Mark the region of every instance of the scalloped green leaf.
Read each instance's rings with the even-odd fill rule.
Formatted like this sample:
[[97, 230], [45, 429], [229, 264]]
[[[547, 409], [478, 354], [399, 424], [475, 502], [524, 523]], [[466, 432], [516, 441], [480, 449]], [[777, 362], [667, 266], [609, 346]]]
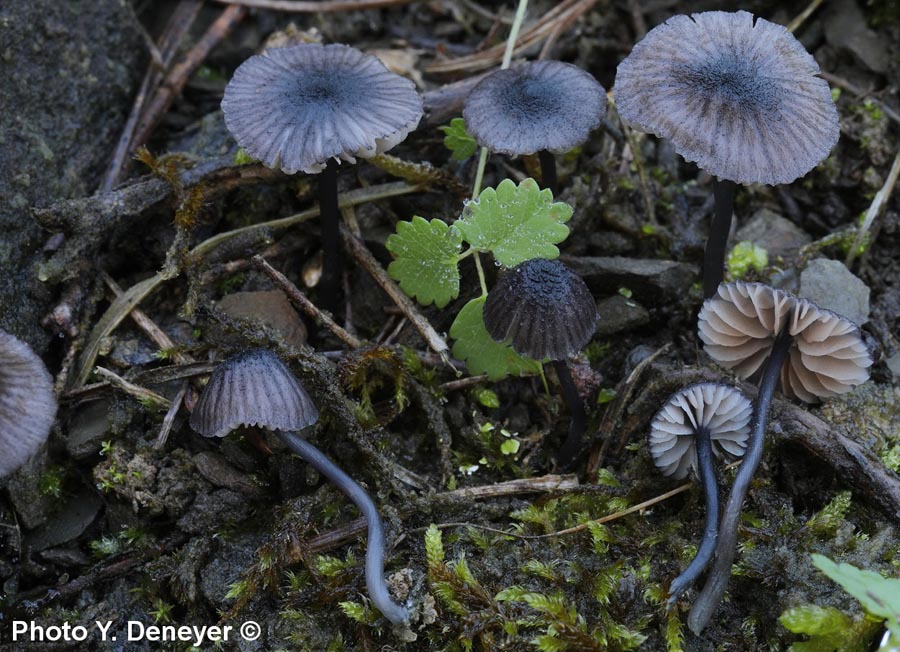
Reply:
[[416, 215], [411, 222], [402, 221], [397, 223], [397, 232], [387, 238], [386, 247], [395, 258], [388, 267], [388, 273], [408, 295], [415, 298], [423, 305], [434, 303], [441, 308], [458, 296], [460, 279], [457, 267], [462, 241], [458, 230], [437, 219], [429, 221]]
[[477, 150], [478, 146], [476, 140], [468, 132], [463, 118], [455, 118], [447, 125], [439, 127], [444, 133], [443, 145], [451, 151], [451, 156], [453, 160], [460, 161], [464, 160], [472, 156]]
[[895, 627], [900, 623], [900, 579], [889, 579], [873, 571], [860, 569], [848, 563], [837, 563], [820, 554], [812, 554], [812, 560], [814, 565], [860, 602], [865, 610], [871, 615], [886, 619]]
[[554, 202], [551, 191], [547, 189], [541, 190], [533, 179], [527, 178], [517, 186], [509, 178], [500, 183], [496, 189], [486, 188], [476, 200], [467, 203], [462, 218], [455, 223], [465, 240], [478, 250], [491, 251], [498, 262], [510, 268], [528, 259], [538, 258], [553, 259], [559, 256], [559, 250], [555, 245], [563, 241], [568, 236], [569, 230], [565, 224], [572, 216], [572, 207], [562, 202]]
[[452, 353], [457, 359], [465, 361], [471, 374], [487, 374], [492, 381], [498, 381], [509, 375], [537, 374], [541, 373], [541, 363], [518, 355], [509, 345], [498, 343], [491, 338], [483, 324], [483, 309], [486, 297], [479, 297], [468, 302], [459, 313], [450, 328], [450, 335], [455, 341], [452, 348]]

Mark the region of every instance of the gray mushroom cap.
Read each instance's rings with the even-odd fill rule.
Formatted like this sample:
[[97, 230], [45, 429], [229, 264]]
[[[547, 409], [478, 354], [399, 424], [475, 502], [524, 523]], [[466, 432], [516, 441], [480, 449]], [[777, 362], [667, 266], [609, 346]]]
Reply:
[[567, 151], [583, 143], [593, 129], [598, 127], [606, 111], [606, 92], [591, 74], [573, 65], [557, 61], [539, 61], [520, 64], [511, 68], [491, 73], [475, 86], [466, 99], [463, 114], [466, 126], [478, 143], [491, 151], [513, 156], [533, 154], [542, 150], [557, 152]]
[[679, 154], [714, 176], [740, 183], [786, 184], [807, 173], [829, 154], [839, 137], [838, 115], [827, 82], [821, 78], [818, 64], [788, 30], [742, 10], [734, 13], [713, 11], [673, 17], [649, 32], [619, 65], [613, 94], [622, 120], [638, 129], [671, 140]]
[[238, 144], [252, 156], [272, 168], [278, 168], [289, 174], [301, 171], [309, 173], [321, 172], [331, 158], [355, 163], [355, 157], [370, 158], [397, 145], [416, 127], [423, 113], [423, 103], [412, 82], [389, 71], [377, 58], [343, 44], [302, 44], [289, 47], [273, 49], [252, 57], [239, 66], [226, 88], [222, 104], [226, 125]]
[[503, 274], [489, 293], [484, 306], [483, 316], [485, 327], [493, 339], [499, 342], [509, 341], [515, 352], [536, 359], [562, 360], [583, 348], [591, 339], [599, 321], [599, 316], [592, 295], [581, 277], [557, 260], [533, 259], [519, 264]]
[[651, 423], [649, 438], [649, 449], [654, 462], [664, 475], [679, 479], [685, 478], [690, 471], [696, 476], [698, 468], [696, 435], [700, 427], [708, 428], [713, 455], [730, 461], [742, 457], [746, 448], [752, 414], [752, 405], [749, 399], [736, 388], [725, 384], [708, 382], [691, 385], [673, 394], [656, 415]]
[[720, 284], [716, 294], [705, 301], [698, 317], [700, 337], [708, 354], [719, 364], [734, 371], [741, 378], [754, 377], [762, 368], [772, 349], [776, 336], [786, 327], [793, 339], [788, 358], [781, 369], [780, 384], [785, 395], [810, 403], [848, 392], [869, 378], [868, 370], [873, 360], [857, 326], [842, 316], [819, 307], [810, 301], [760, 283], [739, 282]]
[[0, 329], [0, 478], [8, 476], [25, 463], [41, 446], [47, 439], [55, 419], [57, 405], [53, 390], [53, 380], [42, 361], [28, 345]]
[[215, 368], [190, 417], [190, 426], [204, 437], [223, 437], [236, 428], [243, 426], [257, 426], [268, 430], [299, 431], [318, 421], [318, 411], [307, 393], [279, 357], [266, 349], [253, 349], [232, 357]]

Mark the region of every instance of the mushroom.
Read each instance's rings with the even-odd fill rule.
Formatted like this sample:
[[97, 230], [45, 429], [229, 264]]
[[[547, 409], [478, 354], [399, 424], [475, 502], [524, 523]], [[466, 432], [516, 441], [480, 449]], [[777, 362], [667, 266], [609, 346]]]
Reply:
[[593, 76], [576, 66], [558, 61], [536, 61], [492, 72], [476, 85], [465, 100], [463, 115], [467, 127], [478, 143], [490, 151], [515, 156], [539, 153], [543, 186], [557, 194], [557, 175], [554, 154], [567, 151], [583, 143], [593, 129], [598, 127], [606, 111], [606, 92]]
[[325, 260], [322, 281], [322, 301], [332, 308], [336, 307], [342, 273], [337, 192], [337, 167], [341, 160], [354, 163], [356, 157], [369, 158], [388, 150], [404, 140], [417, 125], [423, 113], [422, 100], [411, 81], [391, 72], [376, 58], [346, 45], [301, 44], [289, 47], [272, 49], [248, 59], [238, 67], [225, 90], [222, 106], [227, 128], [246, 152], [267, 166], [292, 175], [298, 171], [319, 175], [319, 192]]
[[43, 362], [28, 345], [5, 331], [0, 330], [0, 479], [10, 475], [25, 463], [41, 446], [47, 439], [55, 418], [57, 405], [53, 390], [53, 380]]
[[713, 557], [718, 530], [718, 489], [713, 462], [713, 455], [732, 461], [743, 455], [749, 433], [749, 425], [752, 409], [749, 399], [737, 389], [726, 384], [706, 382], [691, 385], [672, 395], [659, 411], [651, 423], [649, 438], [649, 450], [654, 463], [667, 476], [683, 480], [689, 473], [699, 478], [703, 486], [706, 508], [705, 526], [701, 544], [692, 562], [670, 585], [668, 605], [670, 609], [681, 594], [694, 582]]
[[363, 513], [368, 529], [365, 568], [367, 590], [374, 606], [393, 624], [405, 624], [408, 620], [408, 610], [392, 600], [383, 576], [385, 540], [384, 527], [378, 510], [368, 493], [317, 448], [300, 436], [297, 432], [317, 422], [318, 412], [310, 397], [278, 356], [265, 349], [253, 349], [229, 359], [214, 369], [190, 418], [190, 426], [204, 437], [223, 437], [236, 427], [255, 426], [274, 431], [288, 447], [336, 485]]
[[491, 337], [498, 342], [509, 342], [516, 352], [536, 360], [550, 359], [557, 374], [563, 395], [572, 415], [568, 436], [559, 452], [558, 459], [560, 466], [565, 468], [571, 464], [581, 445], [581, 439], [587, 420], [585, 407], [574, 383], [566, 360], [569, 356], [583, 348], [591, 339], [599, 321], [599, 316], [592, 295], [581, 277], [557, 260], [533, 259], [519, 264], [504, 273], [487, 296], [483, 312], [484, 325]]
[[819, 307], [810, 301], [760, 283], [735, 282], [720, 285], [715, 296], [706, 300], [699, 314], [699, 333], [708, 355], [743, 378], [761, 377], [746, 454], [736, 477], [723, 513], [716, 550], [716, 558], [706, 583], [689, 614], [688, 623], [693, 631], [700, 632], [709, 621], [727, 586], [734, 557], [741, 507], [763, 452], [764, 434], [775, 389], [780, 384], [785, 394], [810, 402], [845, 393], [867, 380], [872, 358], [857, 326], [842, 316]]
[[829, 154], [839, 137], [838, 115], [827, 82], [821, 78], [818, 64], [786, 28], [743, 11], [733, 13], [712, 11], [672, 17], [649, 32], [618, 66], [614, 90], [617, 109], [623, 121], [640, 130], [671, 140], [680, 155], [716, 177], [714, 188], [715, 210], [706, 245], [703, 269], [704, 297], [712, 297], [723, 277], [725, 249], [730, 228], [736, 183], [788, 184], [807, 173]]

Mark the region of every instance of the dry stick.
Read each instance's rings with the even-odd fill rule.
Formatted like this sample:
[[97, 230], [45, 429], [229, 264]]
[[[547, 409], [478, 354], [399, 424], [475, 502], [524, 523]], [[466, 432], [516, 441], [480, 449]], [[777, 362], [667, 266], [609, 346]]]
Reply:
[[884, 212], [900, 175], [900, 150], [898, 150], [887, 179], [880, 190], [876, 194], [866, 213], [862, 224], [858, 230], [852, 246], [846, 256], [845, 265], [849, 268], [852, 264], [863, 243], [866, 234], [870, 229], [876, 218]]
[[822, 4], [823, 0], [812, 0], [808, 6], [786, 26], [787, 30], [792, 33], [799, 29], [802, 25], [817, 8]]
[[290, 0], [214, 0], [217, 2], [230, 5], [239, 5], [245, 7], [294, 13], [314, 13], [362, 10], [398, 6], [413, 3], [419, 0], [330, 0], [312, 1]]
[[421, 315], [409, 298], [389, 276], [361, 240], [356, 237], [342, 223], [341, 233], [345, 247], [358, 263], [388, 295], [400, 309], [407, 318], [419, 332], [429, 347], [437, 353], [447, 365], [451, 364], [448, 356], [449, 348], [445, 340], [431, 325], [425, 317]]
[[874, 103], [890, 118], [900, 124], [900, 114], [889, 106], [884, 102], [876, 98], [870, 96], [871, 92], [862, 89], [851, 82], [839, 76], [825, 72], [821, 72], [820, 76], [828, 82], [852, 93], [858, 97], [868, 97]]
[[133, 150], [147, 142], [159, 121], [180, 93], [190, 77], [203, 62], [211, 51], [222, 39], [226, 37], [247, 12], [246, 8], [239, 6], [226, 7], [190, 51], [186, 54], [183, 60], [177, 63], [165, 77], [158, 92], [152, 99], [137, 126], [131, 144]]
[[323, 325], [337, 337], [353, 349], [361, 347], [362, 342], [335, 322], [329, 315], [318, 308], [285, 276], [269, 264], [262, 256], [257, 254], [251, 258], [253, 265], [258, 269], [268, 275], [273, 282], [280, 287], [287, 297], [305, 313]]
[[169, 408], [164, 418], [159, 432], [153, 446], [154, 450], [160, 450], [164, 448], [174, 423], [175, 418], [178, 412], [190, 385], [190, 381], [184, 380], [181, 385], [173, 400], [172, 404]]
[[149, 401], [157, 404], [168, 409], [172, 404], [167, 398], [153, 391], [130, 382], [119, 376], [110, 370], [103, 367], [97, 366], [94, 371], [100, 376], [108, 380], [114, 386], [135, 398], [143, 404]]
[[114, 153], [100, 187], [101, 192], [111, 191], [118, 181], [131, 151], [135, 128], [142, 116], [147, 98], [157, 91], [163, 75], [173, 60], [184, 37], [188, 32], [203, 4], [201, 0], [182, 0], [173, 12], [167, 24], [159, 44], [161, 62], [153, 61], [149, 64], [140, 88], [134, 100], [131, 111], [121, 134]]
[[456, 391], [484, 383], [489, 381], [489, 377], [485, 374], [481, 375], [471, 376], [456, 380], [443, 383], [438, 388], [443, 392], [447, 392]]

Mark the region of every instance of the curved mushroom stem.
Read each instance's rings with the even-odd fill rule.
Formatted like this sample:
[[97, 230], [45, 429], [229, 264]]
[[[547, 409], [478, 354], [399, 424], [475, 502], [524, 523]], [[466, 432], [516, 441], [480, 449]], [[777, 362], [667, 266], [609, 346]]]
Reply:
[[538, 156], [541, 167], [542, 183], [543, 187], [549, 189], [555, 197], [558, 189], [558, 181], [555, 155], [551, 152], [546, 150], [542, 150], [538, 152]]
[[714, 295], [719, 285], [724, 280], [725, 252], [731, 225], [736, 184], [728, 180], [716, 179], [714, 183], [714, 214], [705, 248], [703, 268], [703, 286], [704, 298], [708, 298]]
[[699, 476], [704, 491], [706, 514], [704, 532], [701, 544], [694, 558], [689, 565], [670, 585], [667, 609], [671, 609], [681, 594], [696, 580], [712, 558], [715, 549], [718, 531], [718, 487], [714, 467], [710, 433], [708, 428], [700, 427], [695, 434]]
[[324, 308], [336, 315], [339, 304], [341, 277], [343, 270], [340, 241], [340, 220], [338, 200], [337, 181], [338, 162], [330, 158], [325, 169], [318, 176], [318, 195], [320, 210], [324, 263], [320, 286], [320, 300]]
[[570, 468], [581, 446], [582, 436], [586, 427], [587, 416], [584, 404], [578, 392], [573, 380], [566, 360], [554, 360], [552, 363], [559, 380], [563, 397], [569, 407], [571, 414], [571, 420], [568, 435], [557, 457], [558, 464], [561, 469], [566, 469]]
[[367, 523], [368, 537], [366, 552], [365, 571], [367, 590], [372, 603], [390, 622], [397, 625], [406, 624], [409, 618], [407, 609], [392, 600], [383, 576], [384, 570], [385, 535], [382, 520], [376, 506], [367, 492], [318, 449], [295, 432], [278, 431], [278, 434], [288, 447], [336, 485], [362, 512]]
[[754, 474], [762, 456], [766, 426], [773, 396], [783, 366], [793, 340], [786, 325], [777, 337], [763, 372], [754, 411], [748, 446], [730, 492], [722, 517], [716, 548], [716, 558], [705, 584], [689, 613], [688, 624], [693, 633], [699, 634], [709, 622], [727, 587], [735, 554], [742, 505]]

